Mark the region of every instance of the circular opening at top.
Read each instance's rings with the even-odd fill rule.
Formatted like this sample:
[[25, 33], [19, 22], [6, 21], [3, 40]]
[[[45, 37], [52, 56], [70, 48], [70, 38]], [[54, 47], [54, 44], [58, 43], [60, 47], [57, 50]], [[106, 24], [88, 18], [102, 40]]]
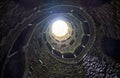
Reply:
[[67, 34], [69, 29], [68, 25], [65, 21], [61, 20], [59, 20], [55, 21], [52, 25], [52, 34], [53, 34], [57, 37], [63, 37]]

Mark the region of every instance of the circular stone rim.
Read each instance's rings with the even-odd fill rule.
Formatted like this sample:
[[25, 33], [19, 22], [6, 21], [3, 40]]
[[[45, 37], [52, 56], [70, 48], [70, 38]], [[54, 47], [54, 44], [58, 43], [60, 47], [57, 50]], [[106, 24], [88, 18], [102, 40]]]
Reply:
[[[91, 31], [92, 32], [92, 35], [89, 40], [91, 41], [87, 46], [88, 49], [86, 51], [82, 51], [83, 53], [81, 53], [81, 57], [78, 58], [77, 60], [76, 59], [72, 60], [72, 62], [70, 62], [71, 60], [68, 59], [61, 59], [61, 58], [58, 58], [49, 52], [49, 50], [47, 49], [47, 47], [45, 47], [47, 51], [48, 50], [47, 52], [48, 52], [48, 54], [50, 54], [52, 57], [61, 62], [63, 62], [63, 63], [74, 64], [74, 63], [77, 63], [80, 62], [86, 55], [89, 52], [90, 49], [94, 43], [96, 37], [96, 27], [95, 27], [95, 23], [93, 21], [92, 17], [87, 12], [85, 12], [85, 10], [82, 9], [81, 7], [75, 6], [74, 5], [57, 5], [57, 6], [53, 6], [53, 7], [41, 11], [41, 14], [40, 14], [40, 12], [38, 13], [38, 15], [41, 15], [42, 14], [42, 11], [44, 13], [44, 11], [46, 11], [46, 10], [50, 10], [57, 7], [72, 7], [72, 8], [77, 8], [77, 9], [80, 9], [81, 12], [83, 13], [85, 13], [85, 17], [88, 18], [88, 22], [91, 22], [89, 23], [91, 27], [92, 26], [92, 29], [95, 29], [93, 31]], [[51, 11], [47, 11], [51, 13]], [[45, 44], [44, 45], [46, 46]], [[72, 9], [71, 9], [72, 10]], [[45, 12], [46, 13], [46, 12]], [[49, 15], [48, 16], [49, 16]], [[39, 23], [40, 23], [40, 22]], [[92, 23], [91, 23], [92, 22]], [[89, 48], [88, 47], [89, 47]], [[85, 50], [85, 49], [84, 50]], [[75, 60], [76, 60], [76, 61]]]

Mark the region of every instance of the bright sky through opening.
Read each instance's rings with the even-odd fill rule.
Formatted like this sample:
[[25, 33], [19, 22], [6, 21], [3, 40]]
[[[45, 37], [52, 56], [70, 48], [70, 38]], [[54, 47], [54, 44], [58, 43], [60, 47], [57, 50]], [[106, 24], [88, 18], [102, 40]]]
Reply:
[[52, 25], [52, 32], [55, 36], [60, 37], [61, 37], [65, 36], [68, 32], [68, 26], [66, 22], [61, 20], [59, 20], [55, 21]]

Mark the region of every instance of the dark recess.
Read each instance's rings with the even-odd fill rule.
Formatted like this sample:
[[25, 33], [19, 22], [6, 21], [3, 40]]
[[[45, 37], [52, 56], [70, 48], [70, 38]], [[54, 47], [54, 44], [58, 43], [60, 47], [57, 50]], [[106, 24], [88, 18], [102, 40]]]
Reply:
[[120, 62], [120, 40], [112, 39], [114, 38], [110, 38], [104, 37], [106, 38], [103, 38], [102, 46], [104, 53], [110, 57], [113, 57], [111, 58], [115, 59]]

